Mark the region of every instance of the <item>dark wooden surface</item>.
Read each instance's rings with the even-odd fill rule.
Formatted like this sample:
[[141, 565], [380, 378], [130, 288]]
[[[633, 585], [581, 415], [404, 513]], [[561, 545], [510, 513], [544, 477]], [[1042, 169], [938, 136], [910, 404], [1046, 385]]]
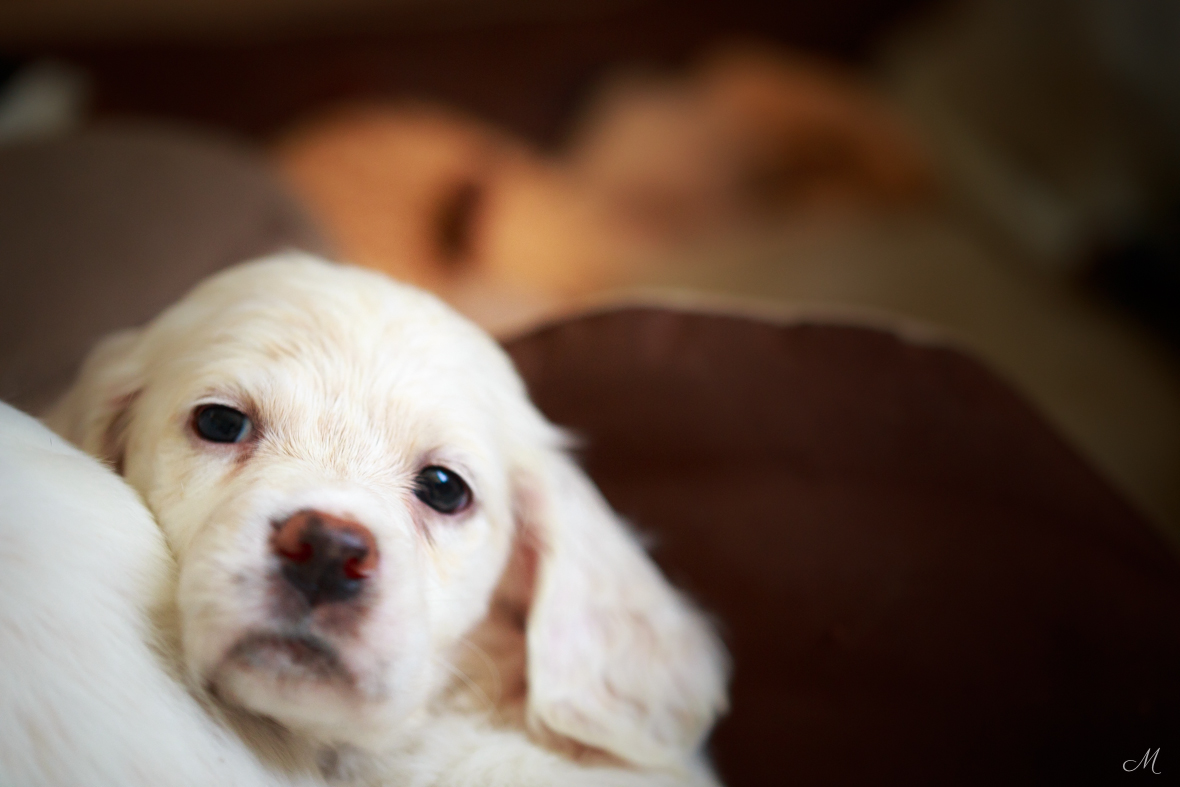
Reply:
[[628, 65], [672, 67], [682, 64], [713, 42], [746, 38], [793, 47], [851, 62], [867, 54], [883, 32], [936, 0], [777, 0], [739, 0], [723, 3], [700, 0], [647, 0], [593, 13], [459, 23], [447, 20], [445, 9], [413, 18], [391, 17], [329, 20], [319, 28], [232, 41], [128, 41], [85, 46], [42, 46], [19, 54], [53, 54], [86, 67], [95, 78], [97, 111], [104, 115], [149, 115], [236, 131], [257, 138], [267, 138], [301, 116], [327, 104], [350, 100], [411, 98], [444, 102], [499, 124], [545, 146], [559, 143], [586, 92], [612, 69]]

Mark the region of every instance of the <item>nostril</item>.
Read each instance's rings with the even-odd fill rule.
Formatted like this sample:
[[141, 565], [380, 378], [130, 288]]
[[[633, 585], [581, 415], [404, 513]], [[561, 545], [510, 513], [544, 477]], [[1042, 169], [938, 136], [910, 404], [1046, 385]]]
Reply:
[[315, 550], [309, 538], [319, 526], [318, 518], [311, 512], [300, 512], [277, 524], [272, 539], [272, 545], [275, 552], [282, 558], [298, 563], [308, 562], [314, 556]]
[[363, 579], [368, 577], [373, 572], [364, 566], [364, 558], [355, 556], [347, 559], [344, 563], [343, 569], [346, 576], [353, 579]]
[[276, 544], [276, 549], [281, 557], [292, 562], [299, 563], [304, 563], [308, 561], [313, 557], [314, 549], [311, 544], [304, 542], [299, 542], [296, 546], [292, 547]]

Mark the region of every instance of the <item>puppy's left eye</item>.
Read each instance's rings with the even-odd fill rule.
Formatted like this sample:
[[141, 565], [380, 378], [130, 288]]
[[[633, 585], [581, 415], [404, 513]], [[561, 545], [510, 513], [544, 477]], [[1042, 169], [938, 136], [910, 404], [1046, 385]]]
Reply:
[[436, 511], [446, 514], [458, 513], [469, 505], [471, 500], [471, 491], [460, 476], [445, 467], [437, 466], [430, 466], [419, 472], [415, 480], [415, 493], [418, 498]]
[[194, 416], [194, 428], [203, 439], [217, 443], [238, 443], [245, 439], [250, 432], [251, 424], [250, 420], [244, 413], [224, 405], [207, 405], [197, 409]]

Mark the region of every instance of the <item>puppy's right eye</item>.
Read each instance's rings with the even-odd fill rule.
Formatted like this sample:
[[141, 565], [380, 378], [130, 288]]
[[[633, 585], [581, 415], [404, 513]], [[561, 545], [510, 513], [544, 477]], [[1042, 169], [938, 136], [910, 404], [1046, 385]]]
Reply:
[[471, 501], [471, 490], [460, 476], [447, 468], [441, 466], [433, 465], [422, 470], [415, 479], [415, 493], [418, 498], [432, 508], [442, 514], [455, 514], [467, 508]]
[[218, 443], [238, 443], [245, 439], [249, 433], [251, 425], [250, 419], [242, 412], [223, 405], [205, 405], [196, 411], [194, 419], [194, 427], [199, 436], [208, 441]]

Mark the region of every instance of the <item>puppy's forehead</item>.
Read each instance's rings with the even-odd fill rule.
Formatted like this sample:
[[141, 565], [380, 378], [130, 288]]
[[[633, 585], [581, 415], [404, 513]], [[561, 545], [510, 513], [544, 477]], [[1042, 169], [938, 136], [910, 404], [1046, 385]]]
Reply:
[[297, 255], [232, 268], [210, 279], [161, 316], [151, 328], [153, 350], [163, 364], [186, 358], [190, 368], [284, 369], [333, 385], [363, 381], [382, 386], [413, 383], [436, 385], [455, 395], [478, 381], [516, 394], [520, 384], [501, 350], [487, 335], [429, 294], [367, 271], [324, 263]]

